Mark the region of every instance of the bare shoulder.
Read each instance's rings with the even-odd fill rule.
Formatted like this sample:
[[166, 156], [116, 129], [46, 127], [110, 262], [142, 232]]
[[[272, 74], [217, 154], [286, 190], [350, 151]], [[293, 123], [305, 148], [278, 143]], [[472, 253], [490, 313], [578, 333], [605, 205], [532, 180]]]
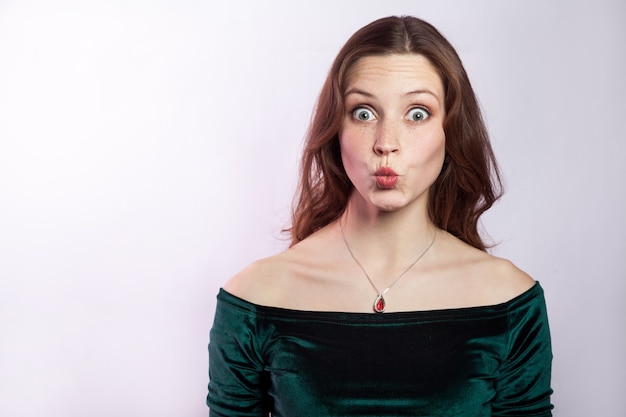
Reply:
[[272, 305], [276, 304], [275, 299], [281, 295], [277, 292], [284, 287], [281, 283], [286, 281], [290, 263], [288, 251], [286, 251], [276, 255], [253, 262], [244, 269], [232, 277], [222, 288], [229, 293], [252, 303], [260, 305]]
[[455, 238], [448, 235], [448, 253], [447, 270], [452, 283], [465, 294], [465, 301], [472, 305], [494, 305], [509, 301], [527, 291], [536, 284], [535, 280], [509, 260], [497, 257], [473, 247]]
[[494, 295], [498, 298], [500, 302], [506, 302], [518, 296], [527, 291], [535, 285], [536, 281], [525, 272], [517, 267], [514, 263], [507, 259], [499, 258], [488, 254], [488, 269], [486, 272], [486, 278], [494, 290]]
[[[327, 227], [317, 232], [283, 252], [267, 258], [256, 261], [230, 279], [224, 287], [226, 291], [238, 297], [259, 305], [298, 309], [316, 308], [310, 304], [313, 293], [323, 290], [333, 278], [336, 267], [338, 254], [337, 246], [342, 243], [334, 237], [332, 231]], [[316, 299], [324, 299], [321, 295]]]

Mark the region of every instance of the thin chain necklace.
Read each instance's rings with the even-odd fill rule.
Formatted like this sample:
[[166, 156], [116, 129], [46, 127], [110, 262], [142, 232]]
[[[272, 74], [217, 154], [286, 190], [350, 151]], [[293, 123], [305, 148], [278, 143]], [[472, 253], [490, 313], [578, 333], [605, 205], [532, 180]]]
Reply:
[[419, 261], [434, 244], [437, 233], [436, 228], [433, 238], [427, 248], [385, 289], [382, 292], [378, 290], [371, 278], [362, 265], [355, 256], [348, 243], [343, 229], [341, 219], [339, 219], [339, 225], [342, 237], [350, 255], [363, 272], [371, 285], [377, 293], [377, 296], [373, 305], [373, 310], [377, 313], [384, 313], [386, 306], [386, 302], [384, 298], [384, 295]]

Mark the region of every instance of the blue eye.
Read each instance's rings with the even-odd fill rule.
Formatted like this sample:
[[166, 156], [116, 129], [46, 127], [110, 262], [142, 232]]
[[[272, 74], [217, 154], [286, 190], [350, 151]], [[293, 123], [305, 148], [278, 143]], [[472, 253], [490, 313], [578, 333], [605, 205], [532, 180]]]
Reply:
[[414, 108], [409, 111], [408, 116], [409, 120], [417, 122], [421, 122], [425, 120], [429, 117], [430, 117], [430, 113], [425, 109], [421, 107], [417, 107], [415, 108]]
[[374, 119], [375, 118], [374, 113], [370, 110], [366, 108], [362, 107], [358, 108], [353, 111], [353, 117], [359, 121], [369, 121]]

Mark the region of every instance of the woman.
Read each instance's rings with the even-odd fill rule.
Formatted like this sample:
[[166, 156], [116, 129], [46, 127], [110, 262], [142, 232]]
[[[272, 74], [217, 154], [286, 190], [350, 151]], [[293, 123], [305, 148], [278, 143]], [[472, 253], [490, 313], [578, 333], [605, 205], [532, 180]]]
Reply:
[[299, 196], [293, 214], [292, 245], [286, 252], [258, 261], [231, 279], [220, 292], [209, 346], [210, 376], [208, 403], [212, 416], [467, 416], [551, 416], [550, 393], [551, 347], [543, 293], [539, 284], [509, 262], [489, 255], [476, 227], [479, 217], [500, 196], [497, 167], [473, 90], [455, 50], [430, 24], [412, 17], [389, 17], [374, 22], [357, 31], [339, 52], [321, 92], [303, 154]]

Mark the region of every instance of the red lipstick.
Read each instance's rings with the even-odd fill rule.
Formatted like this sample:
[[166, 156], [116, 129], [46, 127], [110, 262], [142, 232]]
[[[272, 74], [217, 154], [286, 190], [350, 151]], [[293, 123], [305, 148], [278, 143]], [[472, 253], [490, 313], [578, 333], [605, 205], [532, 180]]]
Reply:
[[382, 167], [377, 169], [375, 173], [377, 187], [381, 189], [390, 189], [394, 187], [398, 180], [398, 174], [392, 169], [388, 167]]

